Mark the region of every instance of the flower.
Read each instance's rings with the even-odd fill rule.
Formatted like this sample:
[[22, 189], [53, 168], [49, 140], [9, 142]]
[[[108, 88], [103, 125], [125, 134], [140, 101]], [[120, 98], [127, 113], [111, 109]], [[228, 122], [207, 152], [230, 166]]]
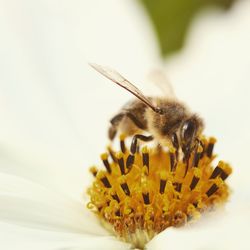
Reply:
[[[68, 249], [72, 250], [95, 249], [127, 249], [129, 246], [116, 240], [105, 232], [96, 219], [84, 206], [82, 194], [90, 182], [87, 166], [96, 161], [96, 154], [102, 151], [106, 143], [106, 122], [115, 111], [128, 100], [130, 96], [108, 84], [97, 80], [96, 75], [86, 64], [90, 61], [112, 66], [137, 83], [143, 83], [141, 79], [151, 67], [160, 64], [156, 44], [142, 12], [130, 1], [64, 1], [50, 0], [24, 1], [11, 0], [0, 2], [1, 35], [0, 44], [0, 115], [0, 234], [1, 248], [6, 250], [35, 249]], [[214, 15], [210, 24], [206, 15], [193, 27], [187, 48], [182, 54], [164, 64], [174, 85], [179, 98], [186, 101], [192, 109], [201, 113], [206, 122], [207, 134], [215, 134], [219, 141], [216, 152], [222, 157], [229, 160], [236, 169], [229, 182], [233, 192], [225, 210], [190, 226], [176, 229], [171, 227], [158, 235], [147, 245], [148, 249], [216, 249], [244, 249], [249, 242], [248, 232], [249, 210], [249, 169], [248, 164], [249, 122], [247, 114], [249, 107], [249, 100], [247, 94], [249, 90], [249, 53], [247, 53], [249, 45], [249, 1], [239, 1], [238, 5], [229, 13], [222, 17]]]
[[120, 141], [120, 151], [116, 153], [110, 148], [101, 157], [106, 170], [99, 170], [95, 167], [91, 167], [90, 170], [95, 179], [88, 191], [90, 198], [88, 206], [99, 218], [105, 227], [110, 230], [120, 239], [131, 244], [135, 248], [144, 249], [146, 244], [155, 236], [170, 226], [179, 227], [194, 219], [199, 217], [201, 212], [210, 209], [216, 205], [223, 203], [227, 198], [229, 193], [228, 188], [224, 181], [230, 175], [232, 170], [229, 165], [221, 161], [216, 168], [212, 168], [212, 162], [215, 157], [213, 150], [215, 142], [214, 138], [207, 139], [203, 138], [201, 143], [197, 144], [188, 154], [179, 155], [178, 151], [171, 149], [168, 151], [158, 147], [152, 148], [145, 146], [141, 149], [138, 145], [137, 152], [133, 152], [127, 149], [125, 142], [125, 137], [121, 134]]

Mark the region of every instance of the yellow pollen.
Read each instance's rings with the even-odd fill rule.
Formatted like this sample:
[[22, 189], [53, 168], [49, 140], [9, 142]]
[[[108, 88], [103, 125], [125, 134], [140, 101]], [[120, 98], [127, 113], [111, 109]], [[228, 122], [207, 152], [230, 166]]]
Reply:
[[92, 186], [87, 190], [90, 197], [90, 201], [87, 206], [90, 209], [99, 217], [104, 226], [110, 230], [118, 237], [122, 240], [128, 242], [135, 248], [144, 249], [145, 245], [157, 234], [171, 226], [178, 227], [183, 225], [200, 217], [202, 212], [209, 208], [213, 208], [227, 200], [229, 193], [229, 189], [225, 182], [227, 178], [232, 172], [230, 165], [221, 160], [215, 167], [211, 164], [215, 157], [213, 150], [216, 139], [202, 137], [201, 142], [193, 148], [188, 158], [183, 156], [181, 152], [176, 152], [172, 147], [169, 151], [155, 147], [150, 148], [146, 146], [139, 148], [133, 155], [126, 145], [126, 139], [123, 134], [120, 138], [120, 150], [117, 151], [109, 147], [107, 152], [101, 155], [101, 159], [105, 168], [99, 169], [91, 166], [90, 171], [93, 175], [94, 179]]

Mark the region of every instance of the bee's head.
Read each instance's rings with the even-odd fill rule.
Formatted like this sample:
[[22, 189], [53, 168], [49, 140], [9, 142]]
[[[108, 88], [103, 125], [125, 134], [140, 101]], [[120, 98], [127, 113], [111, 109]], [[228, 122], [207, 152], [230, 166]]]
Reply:
[[200, 134], [203, 129], [203, 123], [201, 119], [198, 116], [194, 115], [190, 117], [183, 122], [180, 128], [180, 137], [181, 147], [184, 153], [188, 151], [193, 148], [194, 145], [196, 140]]

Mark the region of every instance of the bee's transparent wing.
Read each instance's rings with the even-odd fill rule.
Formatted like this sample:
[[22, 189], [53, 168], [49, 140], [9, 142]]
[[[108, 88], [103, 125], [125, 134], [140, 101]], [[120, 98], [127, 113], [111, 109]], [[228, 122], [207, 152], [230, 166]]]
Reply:
[[161, 70], [159, 70], [157, 69], [150, 72], [147, 77], [149, 81], [157, 86], [161, 91], [164, 97], [173, 99], [177, 99], [176, 95], [175, 94], [174, 90], [171, 84], [169, 79], [167, 77], [165, 73]]
[[119, 73], [116, 71], [110, 68], [91, 63], [90, 66], [92, 67], [101, 74], [117, 84], [128, 91], [134, 95], [146, 104], [155, 111], [158, 112], [158, 108], [147, 98], [143, 95], [141, 91], [134, 85], [131, 83]]

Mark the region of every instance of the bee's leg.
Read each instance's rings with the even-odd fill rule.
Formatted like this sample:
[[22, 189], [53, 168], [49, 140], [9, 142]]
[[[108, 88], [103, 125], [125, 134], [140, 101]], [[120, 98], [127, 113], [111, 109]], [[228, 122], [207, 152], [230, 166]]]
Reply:
[[146, 136], [138, 134], [135, 134], [137, 135], [133, 135], [135, 136], [133, 137], [130, 149], [131, 153], [134, 154], [136, 153], [137, 145], [137, 140], [140, 139], [142, 141], [146, 142], [151, 141], [153, 140], [153, 136]]
[[203, 142], [198, 138], [195, 139], [196, 145], [196, 152], [199, 146], [203, 147], [202, 148], [202, 150], [200, 154], [200, 158], [202, 158], [204, 156], [205, 150], [205, 146]]
[[137, 119], [135, 115], [129, 112], [127, 112], [126, 115], [138, 128], [143, 130], [147, 128], [146, 127], [141, 121]]
[[189, 146], [183, 146], [182, 149], [183, 155], [184, 153], [183, 162], [187, 162], [187, 164], [188, 166], [191, 151]]
[[113, 140], [117, 132], [117, 127], [121, 121], [122, 119], [125, 115], [124, 113], [119, 113], [110, 120], [111, 125], [108, 131], [108, 135], [110, 140]]
[[178, 138], [175, 132], [172, 136], [171, 141], [172, 139], [172, 143], [174, 147], [176, 150], [176, 158], [178, 162], [179, 152], [179, 143]]
[[130, 153], [131, 152], [128, 157], [126, 163], [126, 167], [130, 168], [131, 166], [134, 162], [135, 157], [134, 154], [136, 153], [137, 147], [137, 140], [139, 139], [146, 142], [146, 141], [150, 141], [153, 140], [153, 136], [146, 136], [138, 134], [137, 134], [133, 137], [130, 149]]
[[117, 132], [117, 130], [115, 126], [111, 125], [109, 128], [108, 132], [108, 136], [111, 141], [113, 140]]
[[127, 117], [134, 123], [136, 127], [143, 130], [146, 129], [145, 125], [139, 120], [137, 119], [135, 115], [128, 111], [125, 112], [121, 113], [120, 113], [113, 117], [110, 121], [111, 122], [111, 126], [108, 133], [110, 141], [111, 140], [113, 140], [117, 132], [117, 127], [123, 118], [124, 117], [126, 116]]
[[204, 143], [198, 138], [195, 139], [197, 146], [200, 145], [203, 149], [204, 152], [205, 147]]

